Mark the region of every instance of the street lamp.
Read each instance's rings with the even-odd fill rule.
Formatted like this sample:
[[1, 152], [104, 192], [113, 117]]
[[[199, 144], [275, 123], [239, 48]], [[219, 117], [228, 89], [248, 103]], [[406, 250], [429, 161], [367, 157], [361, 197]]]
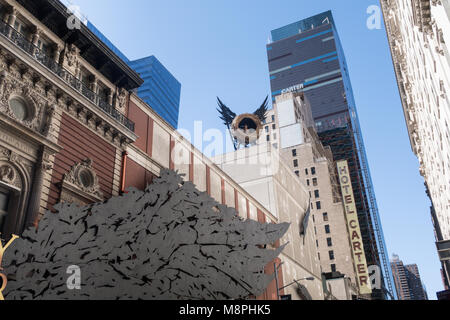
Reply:
[[282, 266], [284, 262], [282, 262], [277, 266], [275, 262], [274, 264], [274, 268], [276, 284], [277, 292], [277, 300], [280, 300], [280, 291], [294, 284], [300, 285], [299, 281], [303, 281], [304, 280], [309, 281], [313, 281], [316, 279], [313, 277], [308, 277], [296, 280], [295, 280], [291, 283], [281, 288], [279, 288], [278, 279], [278, 269]]

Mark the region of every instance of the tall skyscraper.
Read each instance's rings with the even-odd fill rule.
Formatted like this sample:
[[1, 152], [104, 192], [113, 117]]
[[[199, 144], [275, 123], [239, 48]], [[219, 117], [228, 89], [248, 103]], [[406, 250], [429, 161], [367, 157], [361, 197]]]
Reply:
[[144, 81], [143, 85], [137, 89], [138, 96], [166, 121], [176, 129], [178, 126], [181, 91], [181, 84], [154, 55], [132, 61], [127, 58], [114, 44], [95, 27], [92, 23], [88, 21], [86, 26], [98, 37], [116, 54], [138, 73]]
[[161, 63], [155, 56], [150, 56], [144, 58], [129, 62], [129, 65], [144, 79], [144, 83], [137, 91], [138, 96], [147, 103], [162, 117], [176, 129], [178, 126], [179, 112], [181, 89], [181, 85], [178, 81]]
[[399, 300], [428, 300], [427, 294], [421, 280], [417, 264], [405, 265], [403, 264], [398, 255], [393, 255], [393, 258], [391, 262], [391, 266], [393, 274], [394, 281], [397, 291]]
[[331, 11], [328, 11], [272, 31], [272, 41], [267, 46], [272, 96], [274, 102], [276, 96], [289, 92], [302, 92], [310, 105], [317, 131], [324, 145], [331, 147], [335, 161], [342, 160], [347, 160], [350, 168], [354, 193], [367, 261], [369, 265], [379, 265], [383, 275], [383, 285], [385, 290], [380, 291], [374, 290], [374, 297], [386, 297], [385, 293], [395, 300], [396, 294], [388, 256], [366, 156], [347, 65]]
[[450, 296], [450, 140], [450, 103], [449, 99], [450, 85], [450, 1], [388, 0], [381, 1], [386, 23], [386, 29], [390, 46], [401, 99], [412, 150], [419, 160], [421, 174], [425, 180], [426, 191], [432, 203], [431, 208], [431, 216], [434, 224], [436, 243], [442, 266], [443, 281], [447, 292], [442, 292], [438, 296]]

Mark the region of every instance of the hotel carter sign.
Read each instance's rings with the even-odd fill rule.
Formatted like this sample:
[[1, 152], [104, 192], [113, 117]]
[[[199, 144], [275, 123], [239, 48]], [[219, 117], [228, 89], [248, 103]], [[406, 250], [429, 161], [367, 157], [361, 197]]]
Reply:
[[7, 276], [2, 273], [1, 273], [3, 270], [2, 265], [2, 261], [3, 255], [7, 248], [19, 237], [15, 235], [12, 235], [12, 237], [9, 241], [4, 247], [1, 238], [0, 240], [0, 281], [1, 279], [0, 286], [0, 301], [4, 300], [3, 294], [2, 294], [6, 287], [7, 283]]
[[356, 272], [357, 283], [361, 294], [371, 294], [372, 291], [369, 279], [368, 267], [367, 265], [363, 243], [353, 191], [349, 171], [348, 162], [346, 160], [337, 162], [337, 167], [342, 193], [345, 210], [347, 224], [349, 233], [353, 256], [353, 260]]

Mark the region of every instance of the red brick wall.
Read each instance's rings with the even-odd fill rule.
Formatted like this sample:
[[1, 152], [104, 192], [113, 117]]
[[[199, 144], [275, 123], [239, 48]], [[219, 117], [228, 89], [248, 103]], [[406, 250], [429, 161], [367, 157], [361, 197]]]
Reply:
[[101, 190], [104, 196], [107, 198], [111, 197], [113, 185], [113, 177], [116, 153], [116, 148], [85, 127], [79, 122], [68, 115], [64, 113], [62, 117], [58, 143], [63, 149], [60, 153], [56, 155], [51, 183], [47, 208], [52, 209], [53, 205], [59, 202], [61, 190], [58, 184], [62, 182], [64, 174], [68, 173], [73, 165], [88, 158], [93, 160], [93, 167], [98, 177]]
[[132, 102], [130, 100], [128, 114], [129, 119], [135, 123], [135, 133], [139, 137], [134, 144], [137, 147], [151, 157], [152, 155], [153, 133], [153, 119], [148, 116], [148, 115]]
[[147, 186], [149, 184], [153, 181], [154, 175], [138, 164], [134, 161], [128, 158], [127, 160], [127, 164], [125, 172], [126, 173], [125, 180], [125, 190], [130, 187], [134, 187], [140, 190], [144, 190]]

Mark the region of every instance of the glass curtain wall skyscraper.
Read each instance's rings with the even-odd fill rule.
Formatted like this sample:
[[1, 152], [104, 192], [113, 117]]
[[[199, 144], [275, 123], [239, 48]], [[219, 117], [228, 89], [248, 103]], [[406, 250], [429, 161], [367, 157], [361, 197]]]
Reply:
[[140, 75], [144, 83], [137, 91], [138, 96], [144, 101], [167, 122], [176, 129], [178, 126], [181, 90], [181, 84], [164, 66], [155, 56], [151, 56], [132, 61], [127, 58], [118, 48], [91, 23], [88, 20], [87, 27], [98, 37], [115, 53]]
[[379, 215], [376, 202], [353, 94], [347, 65], [331, 11], [328, 11], [274, 30], [271, 33], [271, 42], [267, 45], [267, 49], [272, 95], [274, 101], [276, 96], [289, 92], [303, 92], [306, 99], [311, 107], [317, 131], [324, 145], [331, 147], [335, 161], [342, 160], [347, 160], [349, 164], [357, 209], [367, 261], [368, 265], [379, 265], [382, 271], [384, 288], [382, 292], [374, 290], [374, 297], [387, 297], [386, 293], [395, 300], [396, 293]]

